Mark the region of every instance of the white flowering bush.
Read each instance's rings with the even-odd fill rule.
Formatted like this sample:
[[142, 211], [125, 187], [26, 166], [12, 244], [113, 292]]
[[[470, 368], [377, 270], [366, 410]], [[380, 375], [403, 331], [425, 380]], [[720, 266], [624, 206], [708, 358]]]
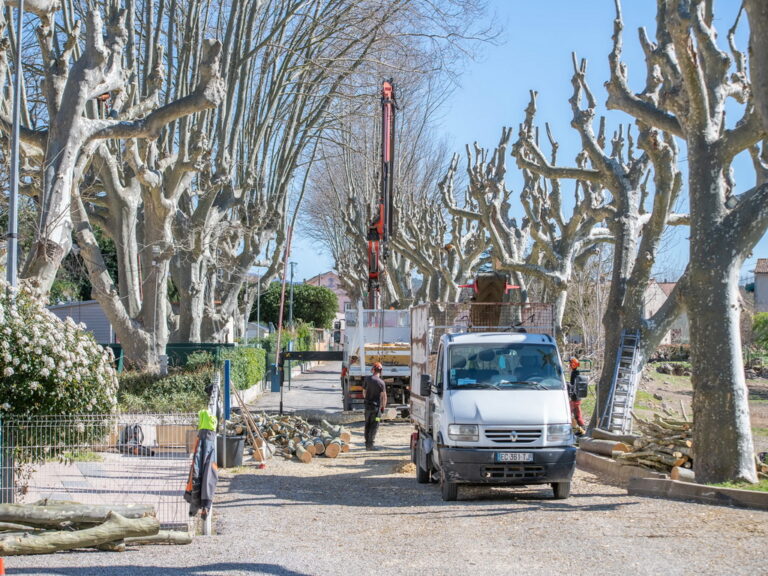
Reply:
[[99, 346], [82, 324], [77, 325], [70, 319], [63, 321], [46, 309], [42, 300], [25, 288], [11, 291], [5, 282], [0, 282], [0, 414], [21, 415], [99, 413], [111, 412], [115, 408], [118, 383], [116, 373], [112, 365], [112, 350]]

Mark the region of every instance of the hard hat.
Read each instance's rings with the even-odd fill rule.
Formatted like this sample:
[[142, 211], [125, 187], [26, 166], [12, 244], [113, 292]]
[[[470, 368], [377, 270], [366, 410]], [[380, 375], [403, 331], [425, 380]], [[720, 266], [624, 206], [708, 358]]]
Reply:
[[372, 364], [372, 370], [376, 372], [381, 372], [383, 369], [383, 367], [381, 363], [377, 361]]
[[571, 369], [579, 368], [580, 364], [579, 360], [575, 357], [571, 357], [569, 361], [569, 362]]

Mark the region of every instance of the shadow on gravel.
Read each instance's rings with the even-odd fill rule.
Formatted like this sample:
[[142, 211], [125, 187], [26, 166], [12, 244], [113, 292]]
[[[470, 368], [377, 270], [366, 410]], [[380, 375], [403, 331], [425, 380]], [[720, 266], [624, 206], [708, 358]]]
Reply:
[[117, 566], [42, 568], [29, 567], [14, 569], [12, 565], [12, 560], [7, 561], [9, 575], [32, 575], [36, 574], [50, 576], [182, 576], [186, 575], [199, 576], [217, 575], [231, 571], [235, 571], [248, 574], [256, 574], [290, 576], [306, 576], [305, 573], [294, 571], [275, 564], [253, 563], [220, 563], [177, 568], [162, 566], [141, 566], [131, 565]]
[[[437, 484], [419, 484], [411, 477], [386, 475], [391, 463], [399, 461], [386, 459], [386, 466], [350, 466], [354, 473], [299, 477], [270, 474], [245, 474], [232, 477], [229, 484], [227, 500], [216, 505], [218, 509], [256, 505], [276, 507], [320, 505], [383, 508], [390, 509], [392, 514], [423, 514], [425, 507], [442, 507], [436, 513], [452, 513], [459, 505], [464, 513], [467, 507], [477, 507], [479, 515], [509, 514], [537, 510], [567, 512], [609, 511], [636, 504], [636, 502], [604, 502], [603, 497], [615, 497], [615, 494], [573, 494], [570, 499], [554, 501], [549, 485], [504, 489], [485, 487], [460, 487], [458, 503], [442, 501]], [[499, 509], [487, 509], [489, 501], [503, 502], [525, 505]], [[417, 508], [411, 511], [397, 512], [401, 508]]]

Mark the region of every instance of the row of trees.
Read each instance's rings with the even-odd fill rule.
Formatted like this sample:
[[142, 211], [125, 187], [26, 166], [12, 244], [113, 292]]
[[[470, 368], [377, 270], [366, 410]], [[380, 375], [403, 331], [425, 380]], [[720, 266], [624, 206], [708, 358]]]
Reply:
[[[456, 285], [494, 261], [496, 268], [510, 273], [525, 299], [534, 287], [555, 306], [558, 330], [562, 336], [564, 314], [577, 277], [610, 256], [608, 290], [603, 303], [604, 345], [598, 406], [605, 405], [622, 330], [641, 333], [640, 362], [644, 364], [678, 315], [686, 311], [690, 322], [697, 478], [710, 482], [731, 479], [756, 480], [748, 403], [740, 345], [738, 279], [741, 265], [768, 227], [767, 149], [763, 141], [768, 133], [768, 62], [765, 36], [768, 8], [759, 0], [745, 1], [746, 19], [741, 10], [722, 47], [715, 28], [714, 0], [658, 1], [655, 36], [643, 28], [638, 32], [646, 63], [634, 83], [645, 82], [638, 91], [630, 88], [630, 70], [623, 57], [624, 28], [620, 3], [616, 0], [613, 46], [609, 55], [610, 75], [605, 84], [607, 109], [622, 111], [630, 122], [611, 131], [598, 115], [597, 99], [587, 80], [587, 62], [573, 58], [571, 125], [578, 135], [582, 148], [572, 162], [561, 162], [551, 126], [538, 124], [535, 91], [516, 136], [505, 128], [495, 151], [467, 146], [464, 179], [459, 179], [460, 156], [454, 156], [446, 173], [439, 170], [441, 148], [418, 141], [429, 129], [415, 130], [411, 124], [401, 130], [398, 220], [385, 302], [457, 298]], [[313, 237], [325, 241], [352, 296], [361, 295], [365, 230], [376, 194], [369, 148], [362, 130], [358, 139], [338, 143], [334, 161], [316, 176], [314, 201], [332, 207]], [[644, 318], [644, 297], [665, 234], [673, 225], [690, 227], [690, 264], [665, 304], [650, 318]], [[755, 179], [746, 185], [736, 183], [732, 163], [741, 153], [752, 155]], [[514, 195], [505, 185], [509, 159], [513, 159], [523, 179], [522, 191]], [[749, 24], [751, 58], [735, 44], [737, 26]], [[423, 280], [419, 292], [409, 284], [415, 274]], [[687, 212], [674, 211], [687, 192]], [[518, 201], [523, 210], [522, 218], [512, 218]], [[595, 275], [588, 280], [595, 286], [600, 283]]]
[[23, 29], [15, 29], [11, 1], [0, 3], [0, 128], [3, 132], [3, 153], [7, 159], [12, 109], [10, 83], [17, 37], [21, 38], [23, 67], [21, 187], [25, 227], [22, 277], [35, 283], [43, 298], [49, 294], [73, 246], [86, 268], [92, 294], [106, 313], [129, 358], [136, 366], [153, 368], [168, 341], [221, 341], [227, 321], [251, 308], [258, 289], [246, 289], [247, 272], [256, 264], [266, 269], [259, 279], [264, 289], [282, 268], [283, 253], [313, 166], [321, 157], [325, 143], [345, 137], [345, 130], [365, 100], [375, 98], [380, 78], [397, 67], [433, 77], [450, 73], [460, 55], [489, 33], [476, 28], [481, 12], [474, 0], [450, 0], [438, 11], [429, 0], [408, 0], [387, 4], [364, 0], [250, 0], [223, 3], [206, 0], [98, 0], [34, 0], [26, 2]]

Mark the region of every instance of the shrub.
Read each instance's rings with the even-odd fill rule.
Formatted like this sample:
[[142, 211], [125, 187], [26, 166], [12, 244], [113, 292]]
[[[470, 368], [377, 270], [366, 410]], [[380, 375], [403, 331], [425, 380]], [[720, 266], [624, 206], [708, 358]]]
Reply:
[[139, 372], [125, 372], [120, 375], [120, 387], [118, 395], [121, 409], [128, 412], [149, 412], [196, 411], [206, 406], [208, 399], [204, 389], [210, 382], [213, 375], [213, 367], [190, 370], [180, 370], [165, 376], [151, 373]]
[[0, 373], [2, 380], [0, 386], [1, 412], [19, 415], [53, 414], [104, 413], [112, 411], [116, 404], [118, 384], [111, 351], [98, 345], [82, 324], [77, 325], [70, 319], [62, 321], [45, 308], [43, 300], [34, 295], [30, 289], [11, 290], [5, 282], [0, 282]]
[[221, 357], [222, 360], [231, 359], [231, 376], [233, 385], [238, 389], [246, 389], [263, 379], [265, 374], [266, 357], [265, 350], [251, 347], [236, 347], [222, 350]]
[[762, 349], [768, 349], [768, 312], [754, 314], [752, 328], [755, 343]]

